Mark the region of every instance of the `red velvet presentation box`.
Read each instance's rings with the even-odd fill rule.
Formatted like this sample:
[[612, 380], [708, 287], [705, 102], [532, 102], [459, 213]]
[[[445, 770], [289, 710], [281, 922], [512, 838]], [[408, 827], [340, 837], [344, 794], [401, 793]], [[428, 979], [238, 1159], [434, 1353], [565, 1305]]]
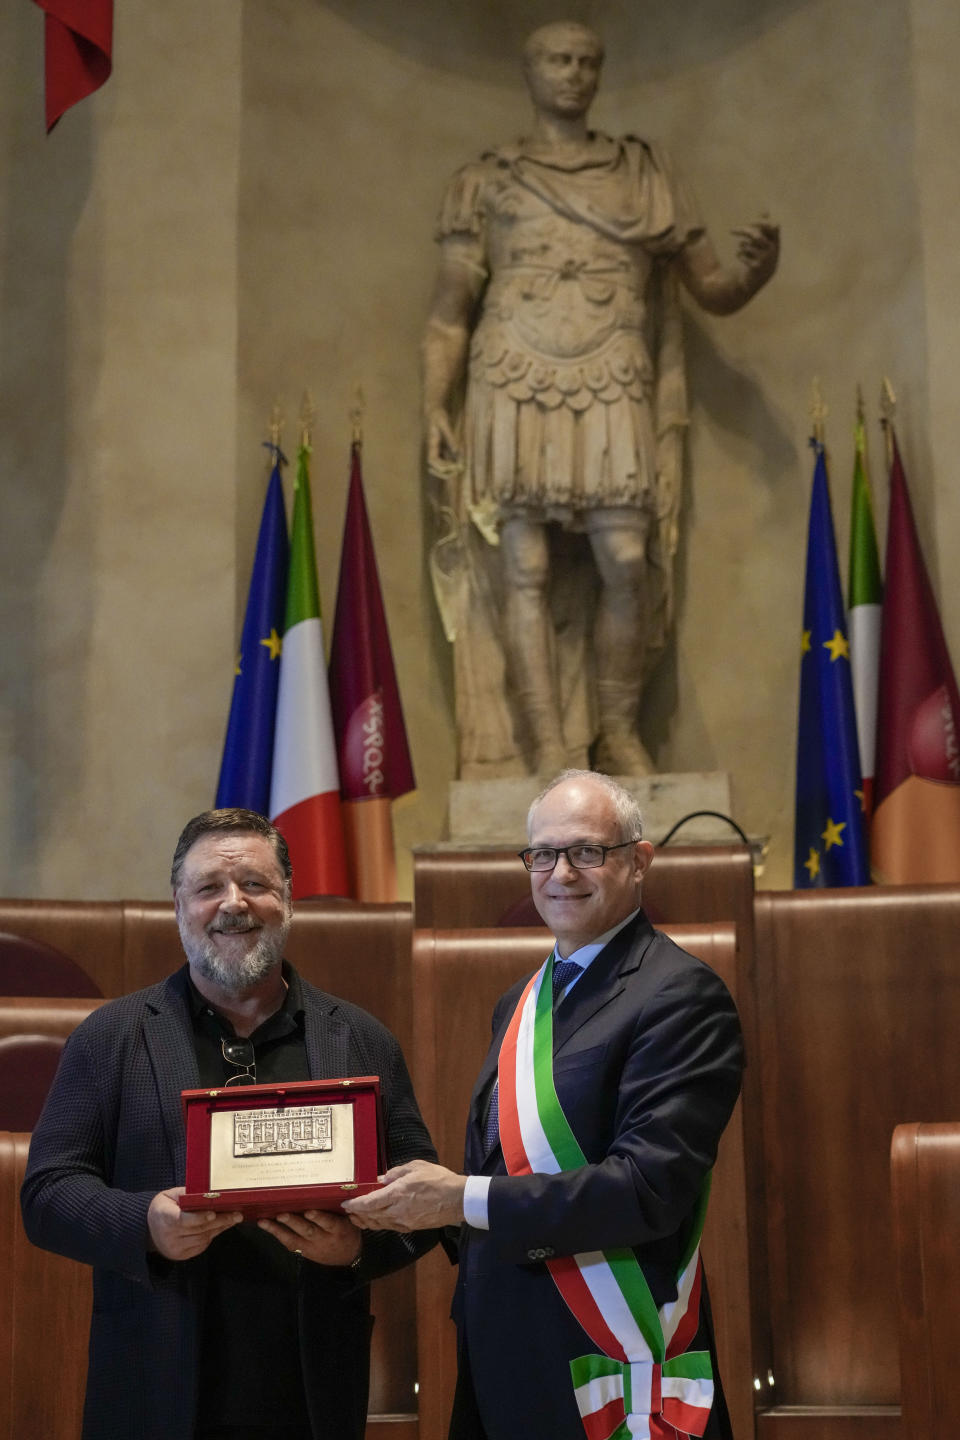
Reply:
[[186, 1193], [178, 1198], [181, 1210], [238, 1210], [249, 1220], [312, 1209], [337, 1210], [344, 1200], [380, 1188], [377, 1177], [382, 1170], [385, 1151], [379, 1077], [367, 1076], [345, 1079], [315, 1080], [182, 1091], [186, 1136]]

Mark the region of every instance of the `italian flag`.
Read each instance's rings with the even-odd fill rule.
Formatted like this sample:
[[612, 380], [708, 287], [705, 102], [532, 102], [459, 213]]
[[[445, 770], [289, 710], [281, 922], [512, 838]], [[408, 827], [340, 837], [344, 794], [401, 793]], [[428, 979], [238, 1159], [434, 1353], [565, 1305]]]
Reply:
[[340, 789], [326, 668], [314, 545], [307, 444], [302, 444], [298, 453], [288, 586], [277, 704], [269, 816], [288, 842], [293, 866], [293, 897], [297, 899], [314, 895], [349, 895], [340, 802]]
[[875, 763], [882, 606], [882, 585], [870, 487], [867, 474], [865, 430], [861, 414], [856, 422], [848, 585], [848, 627], [850, 658], [863, 793], [863, 810], [868, 818], [872, 813]]

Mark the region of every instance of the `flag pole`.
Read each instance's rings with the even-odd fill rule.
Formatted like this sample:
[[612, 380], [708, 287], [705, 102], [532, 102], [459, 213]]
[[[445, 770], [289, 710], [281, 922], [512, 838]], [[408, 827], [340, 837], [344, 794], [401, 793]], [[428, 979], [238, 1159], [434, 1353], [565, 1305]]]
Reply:
[[882, 616], [882, 586], [868, 470], [863, 387], [858, 383], [856, 389], [856, 416], [854, 430], [854, 460], [851, 493], [848, 582], [848, 633], [860, 762], [863, 812], [868, 818], [871, 814], [875, 765], [880, 643]]
[[896, 397], [889, 378], [885, 376], [882, 383], [880, 404], [881, 412], [881, 424], [884, 434], [887, 470], [891, 468], [893, 462], [894, 440], [894, 423], [896, 407]]
[[280, 456], [281, 448], [280, 444], [284, 418], [282, 410], [278, 400], [274, 400], [271, 410], [268, 431], [270, 439], [270, 446], [276, 456]]
[[814, 377], [811, 387], [811, 401], [810, 410], [813, 439], [819, 445], [823, 445], [825, 438], [825, 421], [829, 412], [822, 396], [819, 377]]
[[312, 448], [312, 435], [316, 412], [316, 408], [312, 400], [309, 390], [304, 390], [302, 397], [299, 417], [301, 430], [300, 435], [300, 442], [302, 447], [308, 450]]
[[365, 410], [365, 399], [362, 385], [358, 382], [355, 388], [355, 396], [354, 403], [349, 412], [352, 430], [352, 446], [358, 450], [362, 449], [363, 441], [363, 421]]

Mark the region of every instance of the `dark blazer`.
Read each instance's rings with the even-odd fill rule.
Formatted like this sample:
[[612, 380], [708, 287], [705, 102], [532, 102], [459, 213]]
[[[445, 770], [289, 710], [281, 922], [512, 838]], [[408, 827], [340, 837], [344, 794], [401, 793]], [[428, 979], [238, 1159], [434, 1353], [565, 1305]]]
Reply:
[[[584, 1430], [574, 1398], [568, 1362], [595, 1349], [566, 1307], [543, 1260], [577, 1252], [628, 1246], [634, 1249], [658, 1307], [676, 1296], [676, 1271], [701, 1186], [739, 1092], [742, 1063], [741, 1033], [734, 1002], [716, 973], [653, 929], [642, 913], [604, 948], [556, 1009], [554, 1019], [554, 1080], [562, 1108], [588, 1161], [582, 1168], [553, 1175], [507, 1176], [500, 1147], [484, 1155], [483, 1118], [504, 1032], [526, 982], [520, 982], [498, 1001], [493, 1020], [493, 1040], [473, 1093], [466, 1142], [466, 1172], [490, 1175], [489, 1231], [463, 1227], [454, 1315], [459, 1327], [460, 1377], [450, 1436], [513, 1440], [517, 1435], [583, 1440]], [[729, 1436], [729, 1424], [719, 1384], [707, 1436]], [[693, 1349], [714, 1349], [707, 1301]]]
[[[197, 1318], [204, 1291], [206, 1256], [176, 1263], [148, 1253], [147, 1209], [156, 1192], [184, 1183], [185, 1145], [180, 1092], [198, 1085], [185, 966], [162, 983], [114, 1001], [94, 1012], [69, 1038], [54, 1084], [33, 1135], [21, 1198], [25, 1228], [32, 1243], [94, 1266], [94, 1299], [83, 1440], [193, 1440], [197, 1387]], [[362, 1440], [366, 1419], [369, 1361], [369, 1279], [409, 1263], [434, 1243], [433, 1231], [414, 1236], [365, 1234], [363, 1263], [356, 1272], [302, 1262], [300, 1269], [300, 1348], [308, 1406], [316, 1440]], [[381, 1078], [388, 1156], [391, 1163], [436, 1155], [418, 1110], [402, 1053], [391, 1033], [367, 1012], [301, 981], [309, 1073], [315, 1079], [374, 1073]]]

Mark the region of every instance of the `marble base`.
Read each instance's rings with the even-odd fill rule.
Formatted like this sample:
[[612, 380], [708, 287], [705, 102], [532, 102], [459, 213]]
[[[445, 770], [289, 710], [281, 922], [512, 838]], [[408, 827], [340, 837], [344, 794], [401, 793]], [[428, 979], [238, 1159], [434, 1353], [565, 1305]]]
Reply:
[[[529, 805], [543, 787], [538, 777], [526, 777], [452, 781], [449, 793], [449, 846], [465, 848], [482, 845], [522, 847], [526, 840], [526, 818]], [[639, 799], [644, 819], [644, 838], [659, 843], [676, 822], [693, 811], [710, 810], [731, 815], [731, 786], [728, 772], [688, 772], [647, 777], [619, 776], [614, 778]], [[684, 825], [674, 843], [693, 844], [730, 844], [739, 841], [736, 832], [721, 820], [700, 816]]]

